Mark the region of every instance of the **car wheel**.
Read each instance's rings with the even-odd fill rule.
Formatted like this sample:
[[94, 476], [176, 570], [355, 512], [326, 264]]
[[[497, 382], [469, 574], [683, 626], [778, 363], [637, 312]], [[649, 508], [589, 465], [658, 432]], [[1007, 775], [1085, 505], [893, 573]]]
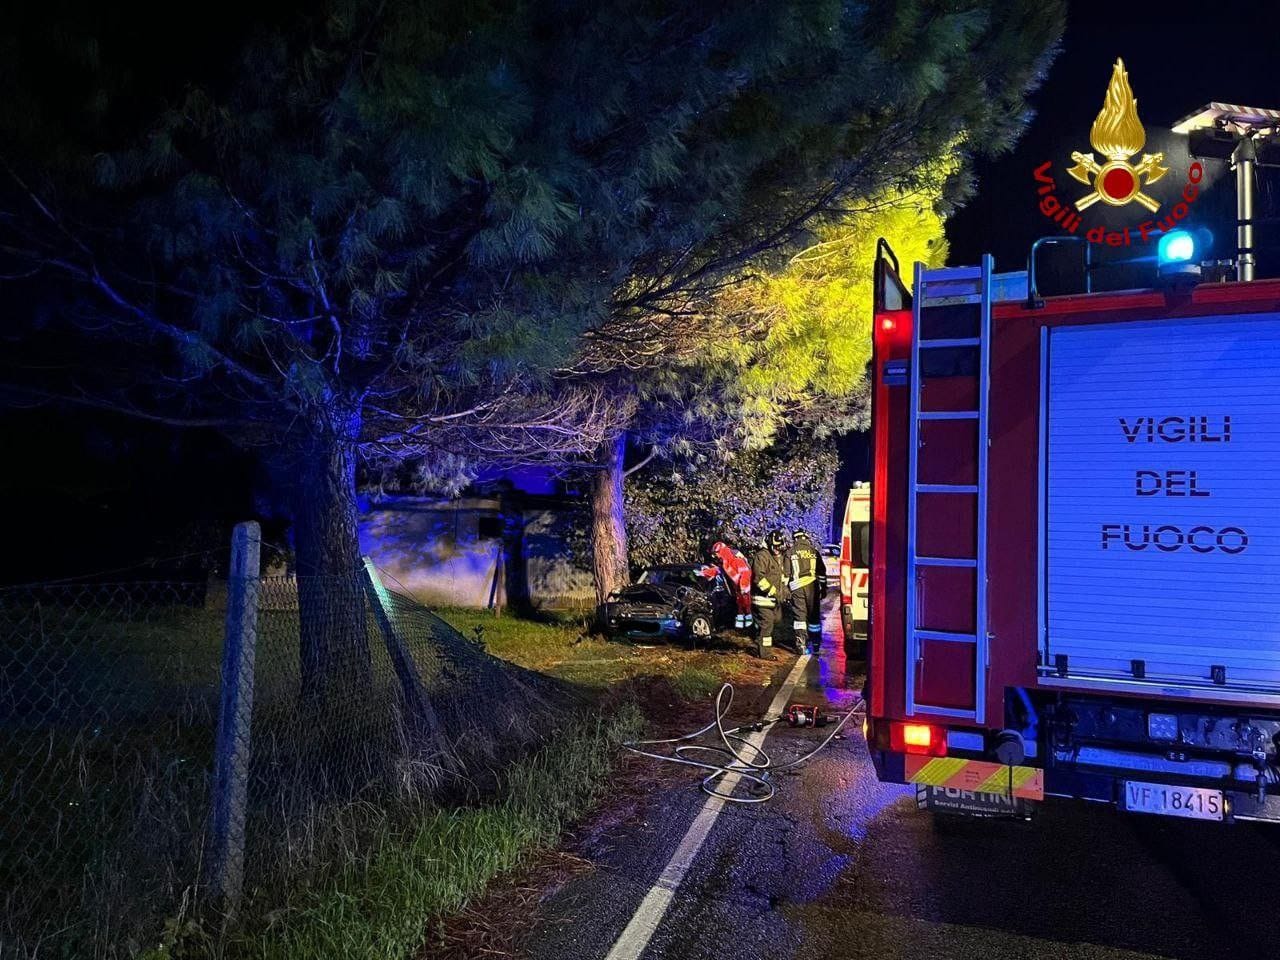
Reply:
[[713, 633], [713, 626], [710, 616], [703, 614], [696, 614], [690, 618], [687, 624], [687, 632], [694, 642], [710, 639]]

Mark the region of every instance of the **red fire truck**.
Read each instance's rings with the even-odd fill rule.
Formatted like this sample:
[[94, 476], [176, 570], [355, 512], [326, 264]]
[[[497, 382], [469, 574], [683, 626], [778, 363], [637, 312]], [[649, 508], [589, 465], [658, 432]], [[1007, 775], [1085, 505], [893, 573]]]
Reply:
[[995, 275], [990, 256], [973, 268], [916, 269], [909, 293], [892, 253], [884, 243], [877, 257], [877, 306], [874, 320], [871, 584], [867, 740], [881, 780], [916, 784], [921, 806], [957, 813], [1026, 815], [1045, 797], [1084, 798], [1131, 811], [1219, 821], [1280, 817], [1280, 280], [1228, 282], [1038, 298], [1024, 274]]

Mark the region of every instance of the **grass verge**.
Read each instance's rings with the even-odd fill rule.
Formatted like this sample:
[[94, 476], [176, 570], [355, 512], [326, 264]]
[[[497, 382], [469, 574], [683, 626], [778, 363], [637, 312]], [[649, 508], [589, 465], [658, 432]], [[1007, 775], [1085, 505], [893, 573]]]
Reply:
[[744, 636], [726, 635], [695, 651], [678, 642], [643, 644], [609, 640], [588, 633], [586, 621], [581, 616], [532, 620], [509, 615], [495, 617], [492, 612], [474, 609], [451, 608], [434, 611], [467, 637], [479, 640], [489, 653], [523, 667], [552, 675], [589, 692], [599, 693], [640, 679], [665, 678], [683, 700], [702, 700], [714, 695], [724, 680], [751, 685], [772, 674], [773, 665], [754, 659], [754, 641]]
[[519, 866], [554, 843], [564, 829], [600, 797], [622, 741], [639, 734], [644, 720], [636, 706], [624, 706], [610, 716], [564, 730], [543, 749], [506, 770], [499, 795], [490, 805], [430, 812], [406, 824], [380, 826], [378, 839], [329, 872], [325, 880], [292, 893], [287, 904], [272, 911], [270, 925], [259, 935], [234, 942], [226, 955], [241, 960], [316, 960], [339, 957], [349, 960], [399, 960], [419, 953], [434, 921], [465, 906], [493, 878]]
[[709, 697], [719, 689], [723, 682], [720, 675], [704, 667], [693, 665], [687, 665], [671, 676], [672, 689], [684, 700], [697, 700]]

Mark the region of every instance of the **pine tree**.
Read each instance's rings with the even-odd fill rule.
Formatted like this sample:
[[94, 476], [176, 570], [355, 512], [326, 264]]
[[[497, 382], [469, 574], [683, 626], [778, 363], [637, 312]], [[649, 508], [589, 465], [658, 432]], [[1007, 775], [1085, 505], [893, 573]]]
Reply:
[[[773, 271], [748, 268], [700, 302], [690, 299], [677, 330], [631, 325], [639, 333], [620, 349], [612, 342], [591, 358], [598, 368], [616, 360], [607, 377], [614, 388], [635, 398], [634, 411], [621, 427], [634, 443], [651, 450], [644, 461], [624, 471], [625, 448], [615, 439], [592, 486], [593, 564], [602, 601], [628, 568], [631, 529], [644, 518], [670, 517], [678, 529], [694, 513], [706, 520], [701, 531], [672, 532], [672, 545], [694, 543], [716, 523], [706, 512], [716, 503], [726, 518], [741, 511], [730, 501], [728, 477], [739, 471], [745, 498], [767, 488], [759, 459], [746, 455], [782, 442], [798, 456], [810, 455], [832, 434], [865, 428], [870, 406], [865, 364], [870, 360], [874, 262], [879, 238], [887, 238], [904, 263], [943, 264], [948, 253], [943, 229], [948, 187], [962, 168], [953, 151], [917, 169], [910, 188], [890, 189], [816, 221], [793, 256]], [[694, 497], [695, 504], [682, 508], [652, 489], [652, 476], [679, 476], [695, 466], [722, 478], [710, 494]], [[643, 492], [644, 503], [622, 502], [603, 486], [606, 476], [615, 483], [657, 457], [660, 462], [627, 486]], [[656, 539], [650, 529], [641, 549], [651, 556]], [[770, 509], [783, 516], [791, 508], [779, 503]], [[729, 523], [736, 534], [744, 525]]]
[[781, 271], [752, 276], [727, 291], [717, 303], [717, 308], [762, 330], [760, 338], [719, 338], [710, 346], [709, 359], [730, 367], [720, 399], [734, 418], [733, 438], [749, 449], [767, 445], [782, 430], [799, 428], [820, 437], [867, 427], [869, 412], [867, 372], [872, 340], [873, 273], [879, 239], [886, 238], [904, 265], [919, 261], [933, 267], [945, 263], [947, 255], [941, 186], [951, 164], [940, 164], [940, 179], [909, 194], [891, 192], [869, 200], [862, 208], [819, 225], [814, 231], [812, 242], [795, 254]]

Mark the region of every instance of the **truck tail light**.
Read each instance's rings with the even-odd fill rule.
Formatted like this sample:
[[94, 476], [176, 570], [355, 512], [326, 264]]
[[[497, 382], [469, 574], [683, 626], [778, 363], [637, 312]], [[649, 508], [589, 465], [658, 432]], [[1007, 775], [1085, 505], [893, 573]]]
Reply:
[[890, 722], [889, 727], [890, 749], [896, 752], [921, 755], [942, 757], [947, 755], [946, 733], [944, 728], [928, 724]]
[[846, 560], [840, 561], [840, 590], [842, 603], [847, 604], [852, 604], [853, 591], [852, 564]]
[[875, 315], [873, 323], [873, 332], [874, 342], [878, 345], [885, 345], [891, 343], [905, 344], [910, 339], [911, 315], [910, 310], [893, 310], [879, 313]]

